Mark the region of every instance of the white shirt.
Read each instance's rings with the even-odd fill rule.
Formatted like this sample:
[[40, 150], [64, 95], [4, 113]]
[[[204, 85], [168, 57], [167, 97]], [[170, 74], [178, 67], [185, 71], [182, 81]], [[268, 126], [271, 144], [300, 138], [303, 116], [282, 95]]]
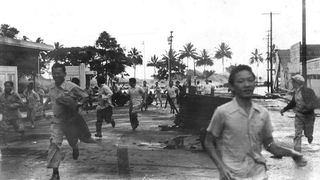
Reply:
[[177, 94], [177, 92], [180, 90], [175, 86], [171, 86], [173, 87], [168, 86], [167, 88], [167, 92], [168, 92], [170, 98], [176, 98]]
[[205, 84], [203, 90], [203, 91], [205, 95], [207, 94], [211, 94], [211, 90], [212, 86], [209, 84]]

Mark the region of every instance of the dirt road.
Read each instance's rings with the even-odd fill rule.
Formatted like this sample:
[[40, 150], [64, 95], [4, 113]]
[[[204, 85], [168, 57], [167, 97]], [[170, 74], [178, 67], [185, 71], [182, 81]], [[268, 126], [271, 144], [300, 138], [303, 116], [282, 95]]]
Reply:
[[[172, 125], [173, 119], [173, 115], [169, 113], [169, 109], [165, 110], [155, 106], [151, 106], [149, 110], [140, 114], [140, 125], [136, 131], [132, 131], [128, 119], [128, 108], [115, 108], [114, 113], [114, 117], [116, 121], [116, 127], [113, 129], [110, 124], [103, 124], [103, 138], [96, 144], [88, 144], [80, 143], [80, 158], [76, 161], [72, 159], [71, 149], [65, 140], [63, 144], [63, 149], [66, 153], [60, 169], [61, 179], [75, 180], [84, 179], [172, 179], [218, 179], [218, 173], [215, 166], [205, 153], [201, 150], [197, 135], [185, 130], [177, 130], [161, 131], [158, 125]], [[28, 122], [26, 136], [23, 140], [13, 134], [8, 149], [2, 149], [0, 156], [0, 180], [15, 179], [37, 179], [42, 180], [49, 179], [51, 174], [51, 170], [46, 169], [46, 154], [48, 143], [50, 119], [42, 119], [38, 122], [36, 129], [31, 129]], [[320, 146], [320, 124], [316, 120], [315, 127], [314, 145], [313, 149], [304, 146], [307, 144], [305, 137], [303, 140], [303, 153], [309, 161], [307, 166], [302, 168], [296, 167], [291, 158], [273, 159], [269, 157], [272, 155], [265, 151], [263, 153], [267, 159], [268, 171], [271, 180], [275, 180], [294, 179], [315, 180], [320, 178], [320, 150], [314, 149]], [[286, 104], [278, 100], [257, 100], [257, 102], [267, 107], [270, 111], [271, 116], [274, 128], [274, 137], [281, 144], [292, 148], [292, 140], [294, 133], [293, 123], [295, 115], [291, 112], [286, 113], [285, 116], [281, 116], [279, 110]], [[93, 135], [95, 130], [95, 112], [94, 111], [84, 114]], [[184, 146], [177, 146], [171, 140], [177, 137], [184, 140]]]

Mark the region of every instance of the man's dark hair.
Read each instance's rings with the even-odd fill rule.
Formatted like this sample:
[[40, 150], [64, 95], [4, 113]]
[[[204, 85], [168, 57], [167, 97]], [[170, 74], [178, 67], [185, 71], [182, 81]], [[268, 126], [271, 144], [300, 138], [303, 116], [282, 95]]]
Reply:
[[254, 78], [256, 78], [250, 66], [246, 65], [239, 65], [237, 66], [236, 66], [231, 70], [230, 75], [228, 81], [229, 85], [233, 85], [235, 78], [236, 74], [241, 71], [245, 70], [249, 72], [253, 75]]
[[136, 79], [134, 78], [130, 78], [129, 81], [129, 83], [136, 83]]
[[13, 81], [6, 81], [4, 82], [4, 86], [7, 84], [9, 84], [12, 88], [14, 85]]
[[96, 77], [98, 85], [104, 84], [106, 82], [106, 78], [103, 76], [97, 76], [97, 79]]
[[51, 70], [52, 69], [58, 68], [62, 68], [64, 73], [66, 73], [66, 68], [64, 64], [56, 63], [52, 66]]

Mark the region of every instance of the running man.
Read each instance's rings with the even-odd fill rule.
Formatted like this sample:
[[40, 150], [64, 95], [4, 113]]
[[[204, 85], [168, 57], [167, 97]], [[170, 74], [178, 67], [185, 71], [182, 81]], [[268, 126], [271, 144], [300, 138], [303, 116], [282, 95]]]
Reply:
[[[229, 85], [232, 92], [235, 96], [232, 101], [218, 107], [215, 111], [207, 130], [207, 135], [205, 141], [205, 147], [210, 157], [216, 165], [220, 174], [220, 179], [226, 180], [242, 180], [246, 179], [257, 180], [267, 180], [268, 178], [266, 171], [267, 170], [266, 161], [261, 153], [262, 149], [262, 145], [268, 151], [278, 157], [286, 156], [290, 156], [296, 159], [302, 159], [302, 154], [296, 151], [278, 146], [273, 139], [272, 133], [273, 129], [268, 111], [263, 107], [253, 102], [252, 98], [255, 86], [255, 76], [250, 67], [246, 65], [237, 65], [231, 72], [229, 78]], [[300, 165], [304, 166], [306, 163]]]
[[139, 123], [138, 118], [138, 113], [141, 109], [141, 108], [145, 102], [146, 104], [145, 95], [144, 89], [136, 85], [136, 79], [134, 78], [130, 78], [129, 81], [130, 89], [129, 87], [128, 93], [130, 97], [129, 108], [129, 116], [131, 125], [133, 130], [134, 130], [138, 127]]

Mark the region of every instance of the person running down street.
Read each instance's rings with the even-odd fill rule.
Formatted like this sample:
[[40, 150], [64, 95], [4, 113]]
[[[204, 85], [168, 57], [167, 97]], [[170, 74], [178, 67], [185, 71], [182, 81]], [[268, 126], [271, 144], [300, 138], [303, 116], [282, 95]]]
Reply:
[[[278, 157], [287, 156], [293, 157], [297, 160], [302, 158], [302, 153], [279, 146], [274, 141], [272, 133], [273, 129], [268, 111], [263, 107], [253, 102], [252, 98], [255, 86], [255, 76], [250, 67], [246, 65], [239, 65], [232, 69], [229, 78], [229, 85], [231, 90], [235, 97], [229, 102], [220, 106], [215, 110], [210, 123], [207, 129], [207, 134], [205, 140], [205, 147], [207, 152], [218, 168], [221, 180], [268, 180], [266, 161], [261, 153], [262, 149], [262, 145], [268, 151]], [[302, 162], [301, 166], [305, 166], [307, 164]]]

